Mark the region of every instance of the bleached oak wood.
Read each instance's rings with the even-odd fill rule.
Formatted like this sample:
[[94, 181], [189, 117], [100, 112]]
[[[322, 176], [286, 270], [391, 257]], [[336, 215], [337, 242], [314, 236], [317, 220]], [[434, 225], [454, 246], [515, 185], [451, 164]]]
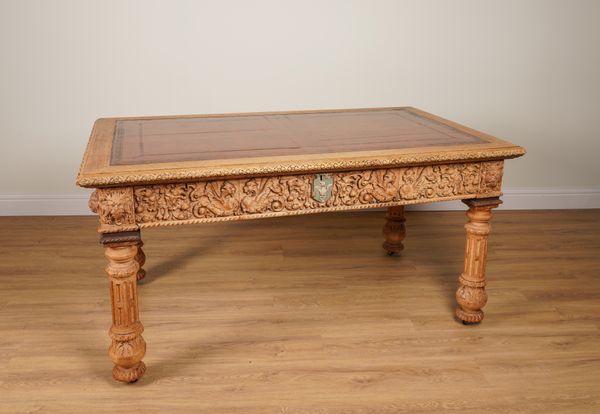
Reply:
[[456, 293], [456, 298], [459, 306], [456, 311], [457, 317], [465, 323], [469, 324], [481, 322], [484, 316], [483, 310], [488, 298], [485, 290], [486, 282], [486, 267], [488, 248], [488, 237], [491, 230], [490, 222], [492, 215], [491, 209], [498, 207], [501, 202], [498, 198], [489, 198], [491, 199], [463, 200], [469, 208], [467, 215], [469, 222], [465, 225], [466, 235], [464, 270], [459, 279], [459, 287]]
[[112, 312], [112, 324], [109, 333], [112, 342], [109, 348], [109, 356], [114, 363], [113, 378], [123, 382], [135, 382], [145, 374], [146, 366], [142, 360], [146, 349], [146, 344], [142, 336], [143, 326], [139, 319], [139, 310], [136, 277], [139, 273], [140, 268], [139, 263], [140, 258], [138, 248], [139, 240], [135, 240], [136, 235], [116, 233], [102, 239], [109, 264], [106, 268], [109, 277]]
[[[138, 231], [142, 228], [221, 221], [242, 220], [381, 207], [388, 207], [387, 223], [384, 227], [384, 249], [391, 253], [402, 251], [404, 234], [403, 205], [463, 199], [497, 199], [501, 194], [504, 160], [524, 155], [523, 148], [413, 108], [375, 108], [368, 109], [198, 116], [124, 118], [99, 119], [95, 124], [77, 180], [78, 185], [96, 188], [90, 199], [90, 208], [99, 215], [99, 231], [106, 246], [113, 296], [113, 317], [121, 315], [111, 330], [111, 357], [116, 364], [112, 375], [119, 380], [132, 383], [143, 375], [146, 366], [141, 361], [146, 348], [141, 333], [143, 329], [137, 314], [137, 288], [134, 279], [143, 280], [145, 257]], [[485, 294], [483, 287], [467, 285], [460, 288], [458, 317], [468, 322], [481, 321]], [[461, 281], [483, 284], [483, 273], [466, 271]], [[485, 251], [472, 254], [469, 249], [468, 262], [485, 261]], [[478, 214], [472, 215], [472, 233], [482, 225]]]

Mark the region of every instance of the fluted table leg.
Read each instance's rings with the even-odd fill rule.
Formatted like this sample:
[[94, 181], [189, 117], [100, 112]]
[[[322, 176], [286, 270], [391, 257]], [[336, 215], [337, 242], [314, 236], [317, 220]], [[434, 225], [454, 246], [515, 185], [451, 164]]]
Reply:
[[139, 232], [128, 232], [124, 233], [105, 234], [101, 237], [105, 248], [105, 254], [108, 260], [106, 271], [109, 277], [112, 308], [112, 326], [109, 333], [112, 342], [109, 348], [109, 357], [115, 364], [112, 372], [114, 379], [125, 382], [134, 382], [143, 376], [146, 368], [142, 360], [145, 353], [146, 345], [142, 336], [143, 326], [139, 319], [139, 315], [136, 278], [139, 267], [136, 257], [138, 253]]
[[404, 247], [402, 241], [405, 237], [406, 234], [405, 229], [405, 225], [404, 206], [395, 206], [387, 208], [386, 223], [383, 229], [383, 233], [385, 240], [382, 247], [387, 251], [389, 255], [402, 251]]
[[466, 241], [463, 273], [459, 276], [459, 287], [456, 293], [456, 298], [459, 306], [456, 310], [456, 316], [466, 324], [481, 322], [484, 316], [483, 308], [487, 302], [487, 294], [485, 290], [486, 282], [486, 277], [485, 273], [487, 254], [488, 237], [491, 227], [489, 223], [492, 216], [491, 210], [501, 203], [500, 198], [488, 198], [486, 199], [475, 199], [462, 201], [469, 207], [467, 214], [469, 221], [465, 226], [466, 232]]

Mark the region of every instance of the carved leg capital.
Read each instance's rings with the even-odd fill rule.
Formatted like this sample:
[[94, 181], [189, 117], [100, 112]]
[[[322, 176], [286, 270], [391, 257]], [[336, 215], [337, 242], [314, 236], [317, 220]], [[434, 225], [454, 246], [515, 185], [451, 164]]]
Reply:
[[469, 206], [467, 214], [469, 221], [465, 226], [466, 234], [466, 240], [464, 264], [464, 270], [459, 279], [459, 287], [456, 293], [456, 299], [459, 305], [456, 311], [456, 316], [465, 323], [476, 323], [481, 322], [484, 316], [482, 309], [487, 302], [487, 294], [485, 290], [486, 282], [485, 270], [486, 266], [488, 237], [491, 229], [489, 222], [492, 216], [491, 210], [501, 203], [499, 198], [467, 200], [463, 202]]
[[387, 251], [389, 255], [402, 251], [404, 247], [402, 241], [405, 237], [406, 234], [405, 229], [405, 225], [404, 206], [395, 206], [393, 207], [389, 207], [387, 211], [386, 220], [383, 230], [384, 239], [383, 248]]
[[109, 277], [112, 308], [112, 326], [108, 334], [112, 340], [109, 350], [110, 359], [115, 363], [113, 370], [113, 377], [117, 380], [125, 382], [134, 382], [143, 376], [146, 368], [142, 360], [147, 346], [142, 336], [143, 326], [139, 319], [136, 276], [140, 267], [136, 259], [138, 252], [137, 244], [140, 242], [131, 234], [116, 234], [103, 235], [103, 241], [105, 249], [105, 254], [108, 260], [106, 271]]

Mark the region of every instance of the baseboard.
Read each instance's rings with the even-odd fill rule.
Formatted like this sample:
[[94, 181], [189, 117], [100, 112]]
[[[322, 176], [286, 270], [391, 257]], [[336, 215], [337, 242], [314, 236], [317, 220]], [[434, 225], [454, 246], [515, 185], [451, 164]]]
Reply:
[[34, 216], [38, 215], [42, 216], [49, 215], [88, 215], [92, 214], [89, 209], [88, 204], [89, 195], [92, 191], [87, 191], [77, 194], [0, 194], [0, 216]]
[[[527, 210], [550, 209], [595, 209], [600, 208], [600, 188], [596, 187], [578, 188], [560, 188], [552, 187], [550, 188], [510, 188], [504, 189], [502, 199], [503, 203], [499, 209], [504, 210]], [[466, 207], [459, 201], [434, 203], [414, 206], [414, 210], [448, 211], [449, 210], [465, 210]]]
[[[590, 187], [592, 188], [521, 188], [505, 189], [502, 199], [504, 202], [500, 209], [509, 210], [538, 209], [585, 209], [600, 208], [600, 188]], [[77, 194], [0, 194], [0, 216], [64, 215], [87, 215], [91, 214], [88, 208], [87, 203], [89, 196], [89, 192]], [[431, 211], [464, 210], [465, 206], [458, 201], [453, 201], [411, 206], [411, 210]]]

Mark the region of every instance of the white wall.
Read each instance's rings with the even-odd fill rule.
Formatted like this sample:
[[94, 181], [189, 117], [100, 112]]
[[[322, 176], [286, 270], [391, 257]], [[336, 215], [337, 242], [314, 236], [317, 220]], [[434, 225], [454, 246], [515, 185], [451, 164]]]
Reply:
[[524, 0], [318, 1], [298, 0], [248, 1], [0, 0], [0, 214], [15, 204], [48, 198], [86, 196], [73, 184], [93, 121], [103, 116], [202, 113], [329, 108], [413, 105], [525, 146], [529, 153], [523, 158], [506, 163], [505, 187], [510, 191], [548, 191], [563, 195], [570, 192], [592, 194], [592, 204], [600, 202], [600, 0]]

